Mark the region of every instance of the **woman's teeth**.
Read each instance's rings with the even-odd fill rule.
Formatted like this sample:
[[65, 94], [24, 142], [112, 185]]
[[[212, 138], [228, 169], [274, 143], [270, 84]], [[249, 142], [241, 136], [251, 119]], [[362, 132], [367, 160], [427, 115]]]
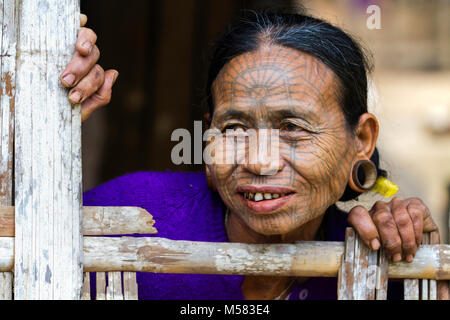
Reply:
[[257, 202], [259, 201], [266, 200], [277, 199], [277, 198], [285, 196], [287, 194], [268, 193], [244, 193], [244, 198], [247, 199]]

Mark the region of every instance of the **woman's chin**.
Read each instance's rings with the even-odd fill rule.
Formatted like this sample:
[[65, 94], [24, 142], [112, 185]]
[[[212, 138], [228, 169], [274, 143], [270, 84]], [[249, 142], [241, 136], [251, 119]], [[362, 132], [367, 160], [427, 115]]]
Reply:
[[252, 223], [254, 224], [248, 226], [257, 233], [266, 236], [279, 236], [288, 234], [292, 232], [296, 229], [299, 227], [297, 226], [288, 225], [284, 223], [277, 224], [279, 223], [272, 223], [268, 226], [263, 223]]

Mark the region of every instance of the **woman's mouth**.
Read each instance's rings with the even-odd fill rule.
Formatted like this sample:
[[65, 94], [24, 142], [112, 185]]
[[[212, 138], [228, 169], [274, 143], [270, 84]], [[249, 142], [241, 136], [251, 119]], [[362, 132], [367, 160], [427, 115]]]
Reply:
[[253, 201], [257, 202], [265, 200], [270, 200], [275, 199], [286, 196], [288, 194], [270, 193], [259, 193], [245, 192], [247, 193], [243, 193], [244, 198]]
[[253, 211], [257, 213], [270, 213], [280, 208], [288, 202], [296, 193], [287, 188], [278, 187], [260, 186], [246, 186], [238, 188], [238, 193], [244, 205]]

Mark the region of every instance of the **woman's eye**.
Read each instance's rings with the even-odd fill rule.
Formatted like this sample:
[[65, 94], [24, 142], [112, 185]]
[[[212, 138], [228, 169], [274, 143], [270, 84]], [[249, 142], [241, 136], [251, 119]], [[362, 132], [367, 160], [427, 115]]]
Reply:
[[295, 131], [299, 131], [303, 130], [302, 128], [292, 123], [286, 123], [281, 126], [281, 130], [292, 132]]
[[246, 130], [245, 126], [244, 126], [241, 124], [228, 124], [230, 125], [226, 125], [223, 129], [222, 132], [224, 133], [228, 130], [236, 130], [241, 129], [245, 131]]

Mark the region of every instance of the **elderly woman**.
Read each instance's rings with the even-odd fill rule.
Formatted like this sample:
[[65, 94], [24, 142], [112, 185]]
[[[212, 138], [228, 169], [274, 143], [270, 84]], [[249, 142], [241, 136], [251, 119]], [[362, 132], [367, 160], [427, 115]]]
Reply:
[[[256, 243], [290, 243], [301, 240], [320, 240], [343, 241], [346, 226], [352, 225], [371, 249], [376, 250], [383, 246], [390, 259], [412, 261], [421, 241], [421, 233], [437, 229], [426, 206], [419, 199], [393, 200], [389, 202], [377, 202], [369, 212], [359, 205], [347, 213], [339, 210], [335, 204], [355, 197], [371, 188], [375, 177], [383, 173], [378, 167], [376, 144], [379, 129], [377, 119], [367, 111], [367, 77], [369, 66], [361, 48], [351, 37], [335, 26], [309, 16], [293, 14], [261, 14], [253, 12], [244, 16], [231, 25], [218, 42], [212, 58], [206, 92], [210, 108], [206, 118], [209, 126], [225, 135], [230, 130], [241, 132], [277, 129], [279, 152], [270, 152], [268, 163], [274, 164], [267, 175], [267, 167], [261, 159], [253, 161], [248, 147], [244, 148], [244, 161], [206, 164], [206, 173], [139, 172], [116, 178], [84, 194], [84, 205], [121, 206], [140, 206], [151, 212], [157, 222], [158, 236], [179, 240]], [[337, 286], [335, 278], [294, 278], [288, 277], [160, 274], [138, 273], [139, 299], [336, 299]], [[98, 59], [98, 50], [95, 46], [95, 33], [82, 27], [77, 44], [78, 52], [61, 77], [64, 85], [72, 88], [68, 97], [73, 102], [82, 102], [84, 119], [109, 100], [111, 87], [118, 74], [113, 70], [105, 72], [98, 66], [92, 67]], [[396, 294], [395, 283], [389, 292]], [[219, 148], [216, 153], [220, 154], [224, 151]]]

